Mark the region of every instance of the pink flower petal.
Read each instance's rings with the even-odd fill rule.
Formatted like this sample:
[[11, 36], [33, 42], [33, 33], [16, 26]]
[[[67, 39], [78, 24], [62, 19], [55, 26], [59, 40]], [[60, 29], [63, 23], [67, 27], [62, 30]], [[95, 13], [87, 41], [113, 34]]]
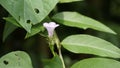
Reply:
[[51, 37], [53, 36], [53, 31], [54, 33], [55, 28], [59, 26], [59, 24], [54, 23], [56, 22], [45, 23], [47, 22], [43, 23], [43, 26], [47, 29], [48, 33], [48, 36]]

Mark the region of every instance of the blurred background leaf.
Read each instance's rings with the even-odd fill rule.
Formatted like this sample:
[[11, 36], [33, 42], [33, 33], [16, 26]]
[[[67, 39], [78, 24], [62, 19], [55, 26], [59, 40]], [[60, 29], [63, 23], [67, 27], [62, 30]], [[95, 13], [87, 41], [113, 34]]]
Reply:
[[28, 54], [22, 51], [14, 51], [16, 52], [12, 52], [7, 54], [0, 58], [0, 67], [3, 68], [33, 68], [32, 65], [31, 59], [30, 58]]
[[55, 56], [51, 59], [47, 59], [43, 60], [44, 64], [44, 68], [62, 68], [62, 63], [59, 56], [55, 55], [57, 56]]
[[78, 63], [73, 64], [71, 68], [119, 68], [120, 66], [120, 62], [112, 59], [100, 58], [88, 58], [90, 59], [86, 59], [76, 62]]
[[6, 22], [3, 34], [3, 41], [5, 41], [5, 40], [14, 30], [18, 28], [18, 27], [8, 22]]

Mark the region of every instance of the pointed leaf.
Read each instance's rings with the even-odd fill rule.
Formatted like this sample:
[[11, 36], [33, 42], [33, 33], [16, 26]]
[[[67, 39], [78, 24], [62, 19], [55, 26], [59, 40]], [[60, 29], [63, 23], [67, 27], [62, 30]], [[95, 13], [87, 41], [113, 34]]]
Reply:
[[85, 29], [89, 28], [97, 30], [106, 32], [114, 34], [116, 34], [116, 33], [106, 26], [100, 22], [93, 19], [89, 17], [83, 15], [76, 12], [62, 12], [60, 13], [59, 13], [53, 16], [53, 19], [59, 23], [60, 23], [67, 26], [76, 27]]
[[58, 0], [0, 0], [0, 4], [15, 18], [21, 26], [27, 30], [29, 33], [30, 31], [33, 23], [33, 25], [34, 25], [42, 21], [50, 12], [55, 6], [57, 4]]
[[62, 44], [64, 48], [74, 53], [79, 53], [92, 54], [101, 56], [106, 57], [120, 58], [120, 49], [115, 46], [109, 42], [108, 42], [104, 40], [93, 36], [81, 34], [82, 35], [73, 35], [68, 37], [63, 40], [61, 44]]
[[32, 65], [31, 60], [28, 54], [22, 51], [14, 51], [16, 52], [12, 52], [7, 54], [0, 58], [0, 68], [33, 68]]
[[3, 18], [3, 19], [12, 24], [18, 27], [22, 27], [21, 26], [13, 17], [7, 17]]
[[90, 58], [88, 59], [82, 60], [74, 64], [73, 64], [71, 68], [120, 68], [120, 62], [112, 59], [102, 58]]

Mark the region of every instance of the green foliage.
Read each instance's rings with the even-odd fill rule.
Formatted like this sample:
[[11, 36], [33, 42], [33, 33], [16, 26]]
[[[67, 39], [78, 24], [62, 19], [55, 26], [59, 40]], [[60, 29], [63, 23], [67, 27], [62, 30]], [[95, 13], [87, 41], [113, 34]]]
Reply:
[[3, 18], [3, 19], [12, 24], [18, 27], [21, 27], [19, 23], [12, 17], [7, 17]]
[[116, 33], [106, 26], [102, 24], [102, 23], [91, 18], [83, 15], [76, 12], [62, 12], [60, 13], [59, 13], [53, 16], [53, 19], [59, 23], [63, 24], [67, 26], [76, 27], [85, 29], [89, 28], [97, 30], [106, 32], [114, 34], [116, 34]]
[[60, 56], [55, 55], [57, 56], [55, 56], [51, 59], [47, 60], [43, 60], [44, 64], [44, 68], [62, 68], [62, 63], [59, 57]]
[[28, 38], [37, 34], [44, 31], [44, 28], [42, 24], [44, 24], [42, 22], [47, 22], [51, 21], [49, 17], [46, 17], [41, 23], [37, 24], [33, 26], [32, 25], [31, 32], [30, 34], [28, 31], [25, 37], [26, 38]]
[[40, 25], [42, 24], [36, 24], [38, 25], [34, 25], [31, 29], [31, 33], [27, 32], [26, 36], [24, 37], [27, 38], [28, 38], [35, 35], [36, 34], [44, 30], [43, 26]]
[[5, 41], [5, 40], [14, 30], [18, 28], [18, 27], [8, 22], [6, 22], [3, 34], [3, 41]]
[[31, 28], [33, 24], [34, 25], [42, 21], [50, 12], [55, 6], [58, 2], [58, 0], [33, 0], [35, 1], [31, 0], [33, 1], [29, 0], [3, 0], [5, 1], [1, 0], [0, 0], [0, 4], [12, 15], [21, 26], [29, 32], [31, 32]]
[[90, 58], [88, 59], [82, 60], [74, 64], [71, 68], [120, 68], [120, 62], [117, 61], [112, 59], [102, 58]]
[[[5, 40], [6, 37], [7, 39], [7, 37], [10, 33], [14, 31], [14, 28], [15, 27], [19, 27], [22, 28], [16, 20], [12, 17], [7, 17], [3, 19], [5, 20], [9, 23], [6, 23], [6, 25], [3, 36], [3, 40]], [[30, 34], [28, 31], [25, 37], [26, 38], [28, 38], [44, 30], [44, 29], [41, 23], [39, 23], [37, 24], [32, 26]], [[49, 19], [44, 19], [47, 21]], [[13, 28], [13, 29], [12, 31], [11, 28]], [[5, 30], [9, 29], [8, 31]], [[9, 33], [7, 32], [9, 31]], [[7, 26], [7, 24], [8, 24], [8, 25]], [[9, 26], [9, 24], [10, 24], [10, 25]], [[10, 26], [11, 26], [11, 27], [10, 28]], [[14, 27], [13, 27], [13, 26], [14, 26]]]
[[21, 27], [17, 21], [12, 17], [4, 17], [6, 18], [2, 18], [7, 21], [4, 28], [3, 37], [3, 41], [5, 41], [5, 40], [13, 31], [19, 27]]
[[0, 68], [33, 68], [32, 65], [31, 60], [28, 54], [22, 51], [14, 51], [16, 52], [12, 52], [7, 54], [0, 58]]
[[63, 40], [61, 44], [62, 44], [64, 48], [74, 53], [81, 53], [92, 54], [101, 56], [106, 57], [120, 58], [120, 49], [115, 46], [112, 44], [102, 39], [92, 36], [83, 34], [84, 35], [80, 34], [82, 35], [73, 35], [68, 37]]
[[[39, 35], [44, 36], [44, 40], [43, 37], [39, 39], [38, 38], [30, 39], [29, 43], [23, 44], [28, 46], [19, 46], [22, 47], [17, 49], [28, 49], [25, 51], [29, 51], [37, 54], [31, 54], [36, 56], [34, 57], [45, 56], [47, 53], [47, 57], [49, 56], [53, 56], [52, 59], [48, 59], [44, 60], [43, 61], [44, 68], [65, 68], [65, 66], [61, 50], [61, 45], [66, 49], [73, 53], [75, 53], [80, 54], [80, 53], [97, 55], [98, 56], [105, 57], [107, 58], [91, 58], [82, 60], [74, 64], [71, 68], [119, 68], [120, 66], [120, 62], [117, 61], [112, 59], [108, 59], [107, 57], [111, 58], [120, 58], [120, 49], [111, 43], [100, 38], [89, 35], [83, 34], [73, 35], [69, 36], [66, 38], [61, 42], [60, 43], [59, 37], [60, 37], [61, 40], [63, 38], [61, 36], [56, 36], [58, 31], [54, 31], [55, 23], [50, 24], [47, 22], [55, 21], [58, 23], [62, 24], [62, 25], [60, 29], [58, 28], [59, 31], [61, 29], [60, 33], [64, 35], [66, 33], [62, 27], [68, 28], [70, 27], [76, 28], [87, 29], [89, 28], [103, 32], [101, 34], [97, 32], [95, 36], [100, 36], [108, 38], [110, 41], [111, 37], [113, 41], [119, 40], [115, 38], [116, 39], [112, 38], [114, 33], [115, 34], [119, 33], [118, 26], [119, 25], [115, 25], [111, 24], [113, 28], [113, 30], [115, 26], [117, 32], [118, 31], [117, 33], [105, 25], [98, 21], [89, 17], [83, 15], [79, 13], [79, 11], [84, 13], [84, 10], [87, 5], [92, 4], [91, 1], [87, 1], [87, 0], [81, 3], [80, 2], [80, 6], [78, 5], [79, 3], [78, 1], [84, 1], [82, 0], [0, 0], [0, 5], [9, 12], [8, 15], [12, 16], [3, 18], [6, 22], [3, 33], [3, 41], [16, 29], [23, 28], [27, 31], [26, 34], [25, 38], [28, 38], [37, 34], [40, 33]], [[16, 51], [7, 54], [0, 58], [0, 68], [33, 68], [31, 60], [29, 56], [29, 55], [22, 51]], [[100, 1], [95, 1], [95, 4], [91, 5], [96, 7], [95, 10], [99, 13], [95, 15], [95, 17], [99, 16], [102, 17], [101, 13], [105, 13], [103, 12], [99, 12], [99, 10], [96, 10], [96, 8], [99, 9], [99, 7], [104, 4], [98, 4], [102, 2], [102, 1], [98, 0]], [[44, 48], [42, 49], [41, 45], [47, 45], [42, 41], [47, 41], [48, 44], [51, 52], [54, 54], [49, 54], [48, 50], [47, 49], [49, 48]], [[37, 44], [40, 43], [40, 47], [36, 49], [30, 49], [33, 48], [31, 47], [36, 48], [36, 46], [30, 46], [34, 44], [33, 43]], [[88, 6], [89, 10], [85, 10], [86, 15], [88, 15], [93, 14], [94, 17], [93, 11], [89, 14], [90, 7]], [[17, 46], [19, 45], [18, 40], [14, 40], [12, 43], [15, 41], [15, 45], [13, 46]], [[48, 31], [47, 33], [44, 28], [43, 23], [48, 23], [45, 27]], [[51, 33], [55, 34], [52, 36], [46, 35], [46, 33], [53, 34]], [[13, 49], [8, 47], [8, 49], [5, 45], [5, 50], [9, 49]], [[70, 9], [74, 9], [73, 6], [72, 5], [75, 5], [74, 7], [78, 7], [73, 10]], [[74, 31], [70, 28], [71, 29], [69, 34], [73, 32]], [[9, 43], [9, 40], [7, 44], [11, 45], [11, 40]], [[68, 8], [62, 7], [62, 8], [59, 8], [64, 5]], [[112, 33], [108, 35], [112, 35], [111, 36], [107, 36], [107, 34], [108, 33]], [[63, 10], [67, 10], [67, 9], [72, 11], [63, 11]], [[73, 7], [68, 7], [69, 4]], [[84, 30], [86, 34], [88, 32]], [[58, 1], [60, 3], [57, 5]], [[70, 2], [75, 2], [74, 4]], [[17, 35], [18, 37], [21, 33]], [[114, 10], [114, 8], [110, 10]], [[77, 11], [75, 12], [71, 12], [73, 11]], [[99, 6], [95, 6], [97, 5], [99, 5]], [[79, 6], [80, 7], [80, 11], [79, 8]], [[63, 3], [65, 4], [60, 4]], [[2, 17], [1, 15], [0, 18]], [[0, 47], [2, 50], [1, 46]], [[46, 53], [45, 55], [43, 54]], [[42, 63], [37, 63], [40, 64]]]
[[60, 3], [66, 3], [79, 1], [84, 1], [82, 0], [60, 0]]

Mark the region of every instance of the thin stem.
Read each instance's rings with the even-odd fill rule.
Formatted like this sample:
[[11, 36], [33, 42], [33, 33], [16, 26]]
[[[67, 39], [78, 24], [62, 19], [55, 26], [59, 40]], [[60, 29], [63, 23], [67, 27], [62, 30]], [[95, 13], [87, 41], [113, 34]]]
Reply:
[[65, 64], [63, 58], [61, 50], [61, 46], [60, 42], [56, 33], [54, 33], [55, 37], [55, 43], [56, 43], [59, 55], [60, 58], [63, 66], [63, 68], [65, 68]]
[[61, 48], [58, 49], [59, 55], [59, 56], [61, 60], [63, 67], [64, 68], [65, 68], [65, 64], [63, 58], [61, 51]]

